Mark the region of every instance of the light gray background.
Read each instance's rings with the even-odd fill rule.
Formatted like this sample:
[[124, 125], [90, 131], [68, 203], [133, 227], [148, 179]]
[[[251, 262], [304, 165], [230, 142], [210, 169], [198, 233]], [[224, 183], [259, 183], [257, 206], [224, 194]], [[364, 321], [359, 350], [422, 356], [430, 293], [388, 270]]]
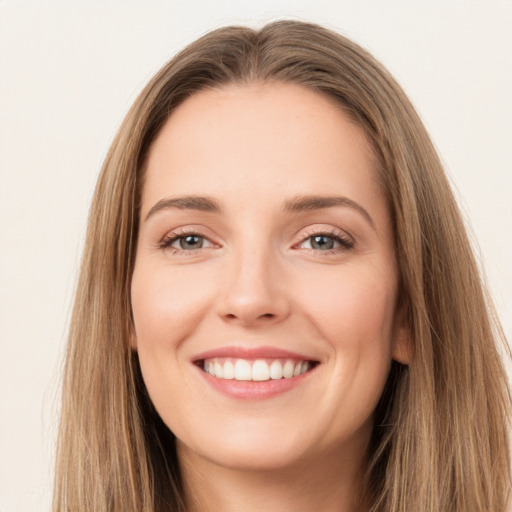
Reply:
[[256, 25], [279, 18], [291, 17], [321, 22], [349, 36], [373, 52], [397, 77], [420, 112], [456, 186], [460, 203], [469, 223], [508, 337], [512, 335], [512, 0], [385, 0], [294, 1], [290, 0], [230, 1], [43, 1], [4, 0], [0, 2], [0, 458], [0, 512], [49, 511], [53, 452], [58, 409], [59, 371], [91, 195], [102, 160], [124, 114], [150, 76], [181, 47], [210, 29], [235, 22]]

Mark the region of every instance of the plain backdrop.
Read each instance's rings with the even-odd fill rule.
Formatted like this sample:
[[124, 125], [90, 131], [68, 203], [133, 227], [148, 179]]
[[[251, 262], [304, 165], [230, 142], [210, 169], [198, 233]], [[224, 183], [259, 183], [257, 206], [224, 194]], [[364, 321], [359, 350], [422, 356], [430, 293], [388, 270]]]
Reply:
[[52, 466], [58, 411], [59, 374], [91, 196], [102, 160], [122, 118], [144, 84], [177, 50], [210, 29], [234, 23], [256, 26], [280, 18], [290, 17], [319, 22], [343, 33], [366, 47], [390, 69], [417, 107], [443, 159], [472, 232], [472, 236], [509, 339], [512, 334], [512, 6], [511, 0], [344, 0], [174, 1], [43, 1], [4, 0], [0, 2], [0, 458], [0, 512], [48, 511], [50, 506]]

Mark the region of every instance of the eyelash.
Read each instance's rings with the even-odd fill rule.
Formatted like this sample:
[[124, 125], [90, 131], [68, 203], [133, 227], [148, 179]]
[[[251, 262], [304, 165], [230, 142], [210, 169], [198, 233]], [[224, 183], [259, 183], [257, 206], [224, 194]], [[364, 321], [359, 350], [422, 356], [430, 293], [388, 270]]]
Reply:
[[[322, 237], [330, 238], [340, 246], [336, 248], [325, 250], [310, 248], [304, 249], [316, 253], [320, 253], [324, 255], [328, 255], [335, 254], [353, 249], [355, 244], [352, 239], [348, 237], [345, 233], [337, 230], [328, 230], [324, 231], [311, 231], [298, 243], [293, 246], [294, 248], [299, 246], [314, 237]], [[172, 249], [172, 255], [191, 255], [198, 250], [203, 248], [189, 250], [185, 250], [172, 247], [172, 244], [189, 236], [194, 236], [212, 243], [207, 237], [196, 231], [179, 230], [168, 234], [159, 244], [160, 249], [164, 250], [168, 250]]]
[[327, 230], [321, 231], [313, 230], [309, 232], [306, 232], [306, 236], [297, 244], [293, 245], [296, 247], [311, 239], [314, 237], [324, 237], [333, 239], [335, 243], [339, 243], [339, 247], [327, 250], [322, 250], [311, 248], [305, 249], [314, 253], [320, 253], [323, 255], [328, 255], [339, 254], [337, 253], [348, 251], [354, 248], [355, 243], [347, 234], [339, 230], [331, 229], [333, 230]]
[[159, 245], [162, 250], [172, 250], [172, 255], [192, 255], [196, 250], [185, 250], [172, 247], [173, 243], [189, 236], [195, 236], [201, 239], [208, 240], [207, 236], [204, 236], [196, 231], [190, 230], [178, 230], [170, 233], [161, 241]]

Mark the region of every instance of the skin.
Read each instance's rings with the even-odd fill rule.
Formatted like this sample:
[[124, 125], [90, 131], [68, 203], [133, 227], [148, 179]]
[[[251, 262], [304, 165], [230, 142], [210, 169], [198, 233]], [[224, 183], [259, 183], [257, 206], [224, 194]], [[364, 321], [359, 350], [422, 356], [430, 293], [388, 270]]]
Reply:
[[[371, 427], [371, 415], [382, 392], [392, 359], [408, 363], [408, 339], [397, 308], [398, 279], [389, 209], [384, 194], [376, 180], [377, 163], [362, 130], [327, 97], [293, 84], [255, 84], [248, 86], [228, 86], [194, 94], [173, 113], [154, 142], [147, 161], [141, 211], [141, 222], [132, 287], [132, 302], [135, 328], [131, 345], [138, 353], [147, 390], [164, 422], [175, 434], [188, 509], [206, 511], [355, 511]], [[192, 361], [200, 352], [232, 345], [247, 347], [270, 346], [303, 354], [320, 363], [294, 388], [266, 399], [242, 399], [224, 395], [211, 387]], [[302, 211], [286, 211], [282, 205], [296, 196], [344, 196], [366, 210], [370, 220], [358, 208], [346, 204]], [[185, 208], [153, 208], [162, 200], [190, 195], [211, 197], [221, 206], [221, 213]], [[182, 249], [184, 231], [198, 234], [203, 247]], [[313, 243], [312, 235], [323, 235], [333, 246], [328, 251]], [[334, 240], [339, 235], [353, 246], [348, 248]], [[164, 240], [175, 240], [170, 247], [161, 247]]]

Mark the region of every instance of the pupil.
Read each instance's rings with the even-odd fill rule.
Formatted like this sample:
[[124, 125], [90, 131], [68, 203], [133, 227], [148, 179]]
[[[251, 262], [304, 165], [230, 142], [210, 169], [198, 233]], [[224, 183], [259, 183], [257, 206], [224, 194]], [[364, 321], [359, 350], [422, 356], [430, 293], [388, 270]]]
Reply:
[[189, 235], [181, 239], [180, 244], [181, 248], [184, 249], [192, 249], [201, 248], [202, 244], [202, 238], [198, 236], [194, 235]]
[[322, 235], [318, 235], [313, 237], [312, 243], [312, 247], [318, 249], [328, 250], [333, 248], [334, 242], [332, 238], [327, 236]]

